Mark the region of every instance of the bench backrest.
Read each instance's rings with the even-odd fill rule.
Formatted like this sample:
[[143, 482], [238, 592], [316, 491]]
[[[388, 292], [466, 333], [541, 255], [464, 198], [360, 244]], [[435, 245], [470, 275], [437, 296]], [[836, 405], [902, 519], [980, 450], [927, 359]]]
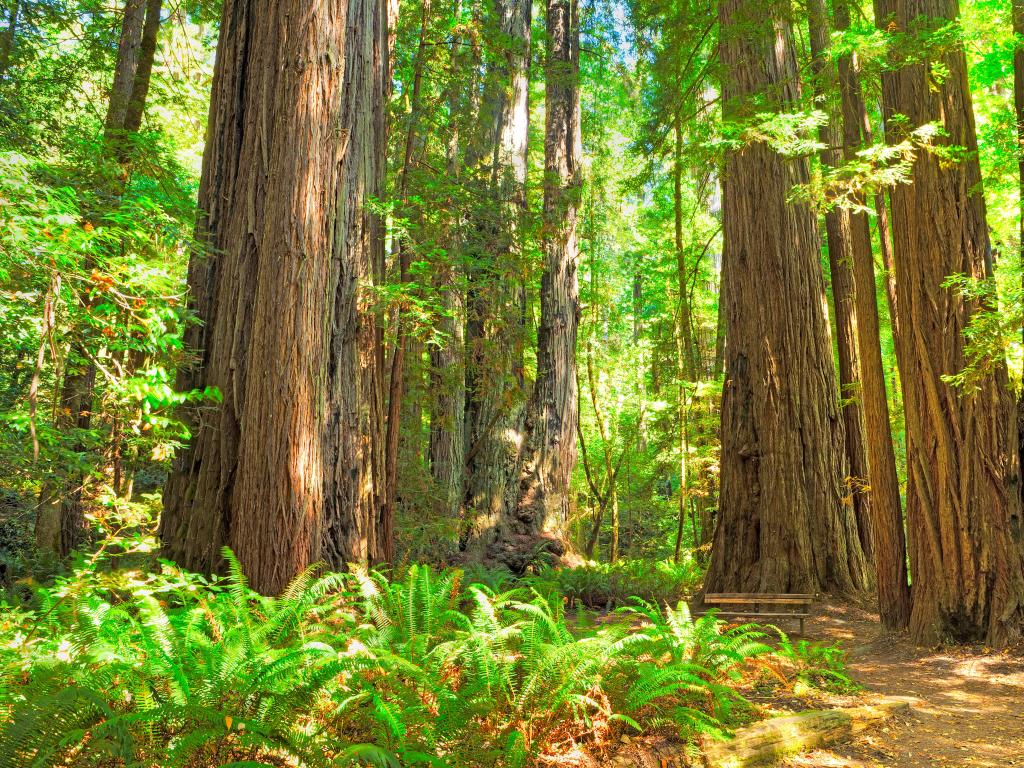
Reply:
[[759, 593], [709, 593], [704, 596], [704, 603], [710, 605], [741, 605], [764, 604], [793, 605], [809, 605], [813, 603], [815, 596], [810, 594], [781, 594]]

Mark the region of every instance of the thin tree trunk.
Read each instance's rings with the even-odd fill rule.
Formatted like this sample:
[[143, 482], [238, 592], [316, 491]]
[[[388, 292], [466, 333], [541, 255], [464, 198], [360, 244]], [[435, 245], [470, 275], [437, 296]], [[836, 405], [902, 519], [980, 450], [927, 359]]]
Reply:
[[[465, 295], [458, 283], [457, 260], [463, 246], [462, 229], [464, 222], [461, 213], [452, 213], [455, 204], [450, 194], [446, 207], [449, 211], [448, 255], [438, 271], [437, 283], [446, 312], [440, 319], [441, 343], [430, 346], [430, 373], [431, 395], [429, 450], [431, 473], [441, 497], [443, 517], [450, 527], [439, 544], [447, 558], [458, 546], [458, 524], [462, 513], [465, 463], [465, 415], [466, 393], [465, 340]], [[457, 184], [462, 178], [462, 157], [465, 129], [474, 124], [479, 112], [478, 77], [482, 53], [478, 37], [473, 35], [469, 45], [469, 56], [463, 55], [463, 36], [455, 35], [449, 51], [449, 89], [447, 96], [449, 141], [446, 152], [447, 170], [450, 183]], [[460, 94], [459, 74], [464, 65], [470, 73], [464, 94]], [[480, 26], [480, 10], [478, 0], [473, 3], [471, 17], [475, 29]], [[455, 0], [455, 18], [461, 18], [462, 0]]]
[[[849, 215], [861, 366], [861, 391], [866, 427], [872, 539], [874, 544], [875, 573], [881, 622], [889, 630], [905, 629], [909, 622], [911, 594], [908, 584], [906, 559], [907, 555], [899, 484], [895, 461], [880, 340], [879, 319], [870, 226], [867, 213], [852, 211]], [[846, 161], [853, 162], [867, 137], [862, 134], [861, 112], [863, 102], [856, 54], [846, 53], [838, 58], [839, 82], [843, 119], [843, 150]], [[846, 31], [850, 24], [848, 0], [835, 0], [834, 13], [837, 31]]]
[[161, 23], [162, 0], [147, 0], [145, 7], [145, 19], [140, 39], [137, 64], [132, 81], [131, 92], [126, 106], [122, 132], [129, 135], [140, 131], [151, 80], [159, 31]]
[[106, 117], [104, 125], [106, 140], [116, 139], [125, 132], [125, 120], [132, 97], [139, 60], [146, 12], [146, 0], [126, 0], [124, 8], [120, 37], [112, 87], [110, 92]]
[[[104, 149], [111, 159], [119, 159], [126, 133], [125, 116], [135, 85], [144, 25], [145, 7], [143, 0], [128, 0], [123, 11], [118, 50], [104, 124]], [[37, 512], [37, 544], [42, 548], [55, 551], [63, 557], [82, 544], [87, 531], [83, 499], [86, 477], [81, 471], [75, 471], [61, 483], [45, 482], [41, 490]], [[76, 429], [83, 433], [92, 427], [92, 413], [97, 370], [89, 353], [90, 339], [77, 339], [72, 343], [60, 388], [60, 406], [54, 426], [65, 435]], [[122, 179], [109, 179], [110, 171], [105, 165], [98, 170], [97, 179], [101, 198], [117, 200], [124, 191]], [[73, 449], [81, 454], [87, 446], [77, 438]], [[85, 309], [90, 312], [98, 300], [88, 297]], [[88, 270], [95, 264], [88, 256], [85, 265]], [[145, 97], [142, 92], [139, 108], [143, 110]], [[61, 532], [55, 539], [53, 531]], [[146, 74], [151, 72], [151, 61]]]
[[683, 131], [681, 109], [677, 109], [673, 124], [674, 143], [673, 166], [672, 172], [673, 176], [674, 245], [676, 261], [679, 300], [675, 330], [682, 347], [684, 364], [678, 372], [679, 376], [689, 381], [697, 381], [699, 364], [693, 334], [692, 312], [687, 287], [688, 281], [683, 236], [683, 212], [682, 189], [683, 163]]
[[[705, 588], [709, 591], [815, 592], [820, 590], [853, 591], [867, 586], [866, 567], [852, 508], [842, 504], [842, 480], [845, 476], [844, 440], [827, 322], [817, 220], [809, 206], [787, 200], [790, 190], [810, 177], [806, 160], [783, 156], [760, 141], [727, 154], [723, 174], [724, 243], [723, 280], [729, 340], [726, 350], [726, 380], [722, 408], [721, 506]], [[790, 3], [723, 0], [719, 5], [724, 116], [731, 121], [751, 116], [752, 97], [761, 97], [756, 109], [776, 108], [784, 111], [799, 100], [797, 70], [789, 23]]]
[[333, 0], [310, 10], [303, 2], [231, 1], [224, 3], [200, 196], [198, 240], [208, 247], [193, 254], [188, 275], [193, 303], [202, 324], [190, 329], [186, 341], [199, 354], [198, 363], [179, 372], [179, 388], [217, 387], [223, 399], [217, 407], [205, 406], [192, 423], [192, 442], [179, 456], [166, 486], [160, 532], [166, 553], [186, 567], [209, 572], [220, 564], [220, 547], [231, 544], [255, 589], [268, 594], [281, 591], [297, 572], [323, 555], [332, 567], [377, 556], [375, 523], [380, 473], [381, 409], [375, 326], [362, 285], [372, 281], [376, 229], [364, 204], [378, 189], [387, 28], [381, 0]]
[[8, 10], [7, 25], [0, 39], [0, 80], [5, 76], [10, 67], [10, 61], [15, 49], [17, 37], [16, 37], [18, 21], [20, 10], [20, 0], [10, 0], [7, 4]]
[[[968, 153], [959, 163], [947, 163], [931, 151], [918, 152], [912, 167], [913, 184], [897, 184], [891, 191], [893, 232], [901, 329], [908, 339], [901, 366], [908, 440], [907, 522], [913, 590], [910, 632], [917, 642], [978, 640], [1000, 645], [1017, 640], [1024, 624], [1024, 562], [1016, 417], [1005, 370], [1000, 364], [993, 375], [981, 377], [972, 391], [962, 391], [943, 378], [961, 371], [966, 363], [964, 332], [972, 316], [987, 307], [942, 285], [950, 274], [960, 273], [977, 278], [987, 278], [988, 234], [965, 52], [959, 44], [945, 47], [940, 63], [946, 75], [937, 81], [924, 61], [896, 61], [896, 68], [883, 75], [883, 96], [889, 142], [904, 138], [893, 114], [905, 115], [911, 128], [938, 120], [946, 131], [936, 142], [966, 148]], [[875, 0], [876, 23], [883, 34], [900, 33], [899, 53], [910, 39], [957, 21], [957, 0]]]
[[[841, 401], [844, 424], [846, 454], [850, 471], [847, 483], [848, 497], [854, 508], [860, 542], [866, 558], [871, 561], [873, 557], [869, 487], [869, 470], [862, 399], [862, 376], [858, 337], [857, 299], [854, 276], [853, 234], [850, 209], [836, 205], [825, 214], [828, 256], [832, 288], [837, 339]], [[828, 11], [824, 0], [808, 0], [810, 41], [816, 98], [826, 102], [825, 84], [829, 76], [828, 52], [830, 37]], [[819, 128], [819, 140], [824, 146], [820, 154], [822, 164], [832, 169], [842, 164], [841, 131], [834, 114], [830, 114], [828, 120]]]
[[[398, 470], [403, 396], [405, 392], [405, 360], [410, 342], [407, 320], [403, 316], [403, 308], [399, 306], [396, 313], [395, 345], [390, 370], [384, 464], [385, 468], [385, 483], [382, 508], [380, 512], [382, 557], [385, 563], [394, 560], [394, 530], [395, 512], [398, 490]], [[408, 180], [417, 133], [420, 108], [422, 77], [427, 51], [427, 34], [431, 5], [430, 0], [422, 0], [421, 19], [418, 46], [413, 65], [413, 78], [409, 119], [404, 146], [404, 157], [398, 180], [398, 196], [404, 205], [408, 205]], [[409, 283], [412, 254], [409, 242], [398, 242], [399, 279], [403, 283]]]

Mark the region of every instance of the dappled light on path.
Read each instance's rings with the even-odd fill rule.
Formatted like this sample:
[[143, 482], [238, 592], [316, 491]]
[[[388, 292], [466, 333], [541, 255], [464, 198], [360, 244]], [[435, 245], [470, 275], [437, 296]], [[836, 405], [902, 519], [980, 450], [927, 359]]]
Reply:
[[824, 606], [808, 626], [808, 637], [819, 640], [839, 641], [849, 651], [851, 672], [867, 689], [868, 695], [903, 696], [911, 698], [913, 714], [896, 719], [881, 728], [858, 737], [853, 743], [795, 758], [786, 764], [792, 768], [1001, 768], [1024, 765], [1024, 654], [992, 651], [980, 646], [916, 649], [905, 636], [883, 633], [875, 615], [851, 606]]

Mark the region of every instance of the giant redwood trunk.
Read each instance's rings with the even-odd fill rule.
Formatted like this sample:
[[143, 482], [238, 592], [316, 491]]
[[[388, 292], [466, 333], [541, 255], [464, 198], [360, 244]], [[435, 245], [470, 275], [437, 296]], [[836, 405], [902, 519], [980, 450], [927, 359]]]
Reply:
[[[952, 42], [931, 62], [915, 56], [894, 62], [897, 68], [883, 79], [883, 100], [889, 141], [902, 139], [900, 123], [890, 118], [897, 113], [906, 116], [909, 129], [937, 120], [946, 131], [936, 142], [965, 148], [968, 154], [954, 164], [924, 149], [916, 152], [910, 185], [896, 185], [891, 191], [896, 277], [901, 327], [907, 338], [901, 372], [905, 390], [908, 464], [907, 523], [914, 599], [910, 627], [915, 641], [976, 640], [1002, 644], [1019, 637], [1024, 619], [1024, 527], [1022, 523], [1015, 409], [1002, 365], [966, 390], [949, 383], [943, 377], [961, 372], [965, 364], [965, 329], [972, 315], [985, 308], [942, 284], [954, 273], [985, 279], [988, 236], [973, 113], [963, 46]], [[892, 56], [927, 49], [913, 44], [915, 38], [957, 20], [957, 0], [876, 0], [875, 13], [879, 30], [902, 37]]]
[[[870, 226], [867, 214], [862, 211], [848, 211], [850, 252], [847, 257], [852, 261], [855, 288], [858, 340], [861, 364], [860, 397], [864, 412], [868, 458], [868, 481], [875, 574], [881, 623], [888, 629], [905, 629], [909, 621], [910, 601], [906, 562], [907, 554], [899, 482], [896, 468], [880, 339], [879, 318]], [[870, 139], [862, 133], [863, 100], [857, 59], [855, 53], [846, 53], [838, 58], [839, 86], [842, 109], [842, 143], [844, 159], [850, 163], [857, 159], [857, 153]], [[844, 31], [851, 25], [847, 0], [835, 0], [834, 15], [837, 30]], [[861, 195], [854, 201], [864, 206], [865, 198]]]
[[364, 205], [378, 190], [380, 125], [387, 32], [381, 0], [334, 0], [313, 6], [294, 0], [286, 2], [229, 0], [224, 4], [200, 194], [199, 238], [207, 247], [193, 255], [189, 270], [191, 298], [201, 324], [189, 329], [186, 341], [198, 358], [179, 373], [179, 388], [217, 387], [222, 400], [204, 405], [193, 417], [191, 443], [178, 457], [166, 487], [160, 533], [167, 554], [189, 568], [208, 571], [219, 566], [222, 545], [232, 546], [256, 590], [278, 593], [298, 571], [323, 555], [334, 566], [375, 556], [376, 496], [380, 481], [381, 394], [374, 322], [367, 308], [366, 286], [372, 281], [375, 227]]
[[525, 266], [522, 244], [525, 211], [529, 109], [529, 72], [532, 3], [528, 0], [496, 0], [487, 28], [492, 57], [485, 80], [480, 119], [488, 129], [469, 155], [468, 168], [485, 169], [488, 177], [482, 187], [492, 204], [475, 208], [466, 243], [472, 261], [467, 298], [466, 350], [467, 354], [466, 391], [465, 509], [466, 523], [462, 545], [469, 559], [493, 559], [518, 498], [518, 466], [523, 444], [523, 411], [524, 387], [522, 363], [523, 311], [520, 283]]
[[[849, 468], [847, 484], [847, 497], [854, 508], [861, 545], [868, 560], [872, 559], [872, 545], [869, 485], [869, 469], [861, 391], [862, 372], [858, 336], [857, 300], [854, 274], [851, 211], [837, 204], [825, 213], [828, 257], [833, 299], [846, 452]], [[808, 0], [809, 36], [815, 80], [815, 96], [822, 101], [827, 101], [826, 84], [830, 71], [828, 52], [830, 41], [830, 25], [825, 0]], [[843, 161], [839, 125], [832, 114], [819, 130], [819, 141], [824, 147], [820, 153], [821, 162], [826, 167], [837, 168]]]
[[579, 82], [579, 24], [577, 0], [548, 0], [546, 17], [547, 45], [545, 69], [545, 156], [543, 240], [544, 268], [541, 283], [541, 313], [537, 352], [537, 377], [526, 415], [526, 443], [520, 476], [520, 496], [502, 544], [517, 551], [517, 560], [526, 562], [543, 534], [559, 551], [570, 509], [570, 484], [577, 456], [576, 432], [579, 415], [576, 378], [576, 344], [580, 310], [577, 265], [578, 255], [578, 215], [582, 183], [580, 164], [582, 153]]
[[[724, 226], [723, 292], [728, 333], [722, 415], [721, 495], [719, 519], [706, 584], [707, 591], [813, 592], [820, 590], [854, 591], [866, 585], [865, 562], [852, 509], [841, 501], [846, 467], [843, 429], [833, 365], [816, 218], [809, 206], [786, 200], [793, 186], [808, 181], [807, 160], [782, 156], [763, 142], [752, 142], [727, 154], [722, 181]], [[719, 4], [724, 117], [739, 122], [768, 107], [783, 111], [798, 99], [797, 69], [790, 32], [788, 3], [723, 0]]]

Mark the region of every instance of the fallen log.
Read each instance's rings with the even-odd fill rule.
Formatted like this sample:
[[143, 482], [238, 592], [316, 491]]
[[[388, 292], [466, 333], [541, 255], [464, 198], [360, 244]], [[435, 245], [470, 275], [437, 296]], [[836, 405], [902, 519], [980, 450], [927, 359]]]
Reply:
[[769, 719], [737, 730], [734, 737], [727, 741], [706, 740], [702, 747], [707, 768], [744, 768], [768, 764], [807, 751], [845, 741], [853, 736], [898, 713], [910, 711], [907, 699], [887, 699], [876, 704], [844, 709], [808, 711], [789, 716]]

